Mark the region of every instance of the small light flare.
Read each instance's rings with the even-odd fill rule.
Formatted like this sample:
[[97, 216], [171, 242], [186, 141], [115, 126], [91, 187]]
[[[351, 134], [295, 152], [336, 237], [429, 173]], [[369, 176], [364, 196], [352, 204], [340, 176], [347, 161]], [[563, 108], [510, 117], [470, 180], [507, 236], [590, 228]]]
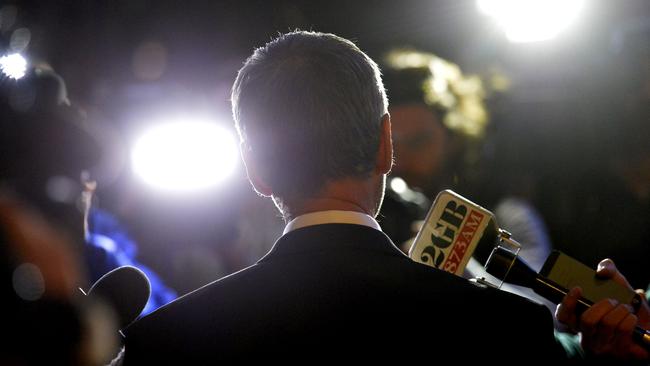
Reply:
[[4, 74], [8, 77], [15, 79], [19, 79], [23, 77], [26, 73], [27, 69], [27, 62], [25, 58], [21, 55], [17, 53], [7, 55], [0, 58], [0, 68]]

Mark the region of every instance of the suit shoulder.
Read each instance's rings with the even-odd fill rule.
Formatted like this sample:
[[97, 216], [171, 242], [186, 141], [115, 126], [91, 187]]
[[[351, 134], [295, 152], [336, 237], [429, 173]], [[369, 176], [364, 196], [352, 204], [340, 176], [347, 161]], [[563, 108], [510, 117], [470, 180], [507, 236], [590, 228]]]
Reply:
[[439, 293], [442, 291], [447, 293], [446, 296], [461, 296], [468, 301], [479, 304], [485, 308], [499, 308], [516, 310], [524, 308], [536, 313], [541, 314], [545, 317], [549, 312], [545, 307], [524, 297], [467, 279], [423, 264], [411, 261], [407, 267], [414, 277], [413, 281], [427, 290]]

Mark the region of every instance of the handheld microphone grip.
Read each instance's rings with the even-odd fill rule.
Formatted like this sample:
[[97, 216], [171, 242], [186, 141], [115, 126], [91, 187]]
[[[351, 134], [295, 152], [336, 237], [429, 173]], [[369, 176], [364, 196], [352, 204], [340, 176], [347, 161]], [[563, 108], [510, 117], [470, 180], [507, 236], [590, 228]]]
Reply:
[[[530, 288], [537, 293], [555, 304], [559, 304], [569, 291], [567, 288], [543, 276], [536, 272], [521, 258], [511, 251], [500, 246], [496, 246], [493, 250], [485, 264], [485, 268], [488, 273], [501, 280], [512, 284]], [[633, 337], [636, 342], [645, 348], [650, 351], [650, 332], [642, 328], [637, 326], [634, 331]], [[582, 313], [594, 304], [591, 300], [582, 297], [578, 300], [577, 309], [578, 313]], [[641, 300], [637, 295], [631, 305], [638, 306]]]

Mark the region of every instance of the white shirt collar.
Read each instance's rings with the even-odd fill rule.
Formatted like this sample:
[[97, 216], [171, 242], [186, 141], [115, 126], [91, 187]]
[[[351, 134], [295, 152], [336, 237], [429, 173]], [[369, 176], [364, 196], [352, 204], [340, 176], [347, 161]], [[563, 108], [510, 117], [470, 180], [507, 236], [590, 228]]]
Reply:
[[381, 231], [381, 228], [377, 221], [372, 217], [366, 214], [354, 211], [332, 210], [308, 213], [299, 216], [290, 221], [284, 228], [283, 235], [291, 231], [301, 228], [314, 225], [338, 223], [339, 224], [354, 224], [367, 226]]

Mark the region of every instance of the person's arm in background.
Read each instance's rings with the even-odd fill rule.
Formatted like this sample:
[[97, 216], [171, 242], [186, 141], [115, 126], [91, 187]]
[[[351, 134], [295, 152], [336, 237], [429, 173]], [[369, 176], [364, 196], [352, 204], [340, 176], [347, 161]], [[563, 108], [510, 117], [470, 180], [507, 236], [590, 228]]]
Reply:
[[103, 305], [96, 302], [87, 302], [77, 287], [86, 283], [84, 265], [75, 249], [71, 234], [64, 229], [55, 225], [34, 206], [5, 192], [0, 192], [0, 294], [7, 317], [2, 321], [6, 336], [0, 349], [0, 364], [58, 364], [97, 365], [104, 364], [113, 357], [112, 353], [119, 343], [118, 332], [111, 313]]
[[[646, 329], [650, 329], [650, 308], [644, 291], [636, 290], [641, 296], [642, 302], [637, 311], [628, 304], [619, 304], [615, 300], [605, 299], [596, 303], [581, 314], [576, 313], [577, 302], [581, 295], [581, 289], [577, 287], [572, 289], [557, 307], [556, 316], [558, 320], [581, 334], [581, 345], [589, 356], [610, 357], [626, 360], [641, 360], [650, 361], [650, 352], [635, 342], [633, 338], [633, 333], [636, 326]], [[624, 276], [618, 271], [613, 261], [608, 258], [599, 263], [597, 270], [597, 275], [602, 278], [609, 278], [631, 289], [631, 287]]]

